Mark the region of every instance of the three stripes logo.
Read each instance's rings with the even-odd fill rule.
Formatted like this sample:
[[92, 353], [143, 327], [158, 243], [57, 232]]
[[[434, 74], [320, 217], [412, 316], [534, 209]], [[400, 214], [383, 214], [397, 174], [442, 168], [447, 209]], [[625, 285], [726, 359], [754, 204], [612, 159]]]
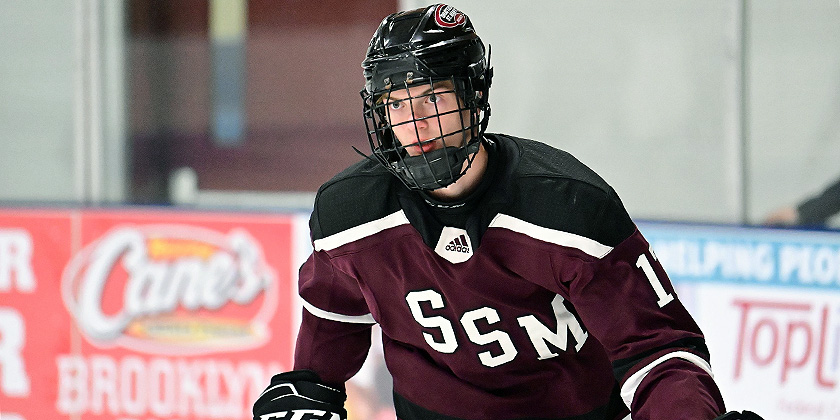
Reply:
[[445, 248], [445, 250], [450, 251], [465, 253], [470, 253], [471, 249], [465, 235], [462, 234], [448, 243]]
[[444, 227], [442, 231], [434, 251], [441, 257], [452, 263], [460, 263], [469, 260], [473, 254], [473, 248], [468, 234], [464, 229], [449, 227]]

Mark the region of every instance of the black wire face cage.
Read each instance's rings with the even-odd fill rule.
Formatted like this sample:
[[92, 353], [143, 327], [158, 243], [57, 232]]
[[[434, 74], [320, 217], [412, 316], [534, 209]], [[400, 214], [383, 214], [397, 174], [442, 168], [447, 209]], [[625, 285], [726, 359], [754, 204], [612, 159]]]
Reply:
[[[473, 87], [471, 79], [458, 77], [409, 79], [405, 82], [391, 85], [384, 89], [371, 93], [364, 89], [360, 92], [364, 103], [363, 112], [371, 149], [377, 160], [411, 189], [432, 190], [448, 186], [461, 177], [471, 165], [479, 149], [481, 139], [487, 124], [490, 109], [486, 104], [486, 92], [477, 92]], [[458, 104], [457, 109], [440, 111], [435, 96], [454, 93]], [[411, 116], [403, 121], [395, 121], [391, 116], [391, 108], [397, 101], [409, 109]], [[405, 125], [414, 130], [414, 137], [403, 140], [411, 144], [402, 145], [395, 135], [394, 129]], [[456, 113], [461, 127], [446, 133], [441, 117]], [[439, 135], [433, 138], [423, 139], [416, 124], [420, 121], [427, 121], [432, 131]], [[426, 101], [433, 103], [435, 112], [428, 115], [416, 115], [415, 106]], [[439, 147], [427, 152], [423, 150], [423, 145], [445, 141], [446, 147]], [[419, 152], [412, 155], [405, 149], [413, 147]], [[388, 100], [397, 93], [400, 101]], [[419, 91], [420, 95], [412, 96], [410, 88], [415, 88], [415, 94]], [[419, 90], [418, 86], [428, 86]]]

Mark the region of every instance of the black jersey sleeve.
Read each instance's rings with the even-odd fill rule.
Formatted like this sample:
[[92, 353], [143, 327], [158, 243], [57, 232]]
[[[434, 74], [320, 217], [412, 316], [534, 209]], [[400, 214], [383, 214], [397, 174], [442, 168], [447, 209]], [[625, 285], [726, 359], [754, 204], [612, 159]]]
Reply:
[[840, 179], [837, 179], [834, 183], [818, 195], [810, 198], [804, 201], [798, 205], [797, 209], [799, 213], [799, 224], [806, 226], [821, 226], [825, 224], [828, 219], [840, 211]]

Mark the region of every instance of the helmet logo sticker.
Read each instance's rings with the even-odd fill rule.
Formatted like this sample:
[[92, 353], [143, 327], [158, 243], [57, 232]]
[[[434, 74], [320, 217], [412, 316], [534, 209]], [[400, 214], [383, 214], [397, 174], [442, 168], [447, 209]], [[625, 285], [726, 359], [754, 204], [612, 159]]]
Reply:
[[462, 25], [466, 22], [466, 16], [458, 10], [451, 6], [443, 4], [439, 4], [436, 8], [434, 14], [436, 24], [443, 28], [451, 28]]

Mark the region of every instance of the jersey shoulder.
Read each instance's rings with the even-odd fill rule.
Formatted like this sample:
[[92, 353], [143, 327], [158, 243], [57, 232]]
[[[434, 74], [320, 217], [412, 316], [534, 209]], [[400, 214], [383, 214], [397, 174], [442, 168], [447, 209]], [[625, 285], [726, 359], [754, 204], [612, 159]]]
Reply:
[[617, 193], [601, 176], [570, 153], [538, 141], [496, 134], [496, 138], [511, 169], [507, 177], [517, 193], [509, 209], [513, 216], [545, 228], [577, 234], [610, 246], [616, 245], [628, 237], [635, 231], [635, 227]]
[[398, 202], [391, 193], [394, 177], [377, 162], [370, 159], [364, 159], [339, 173], [320, 187], [316, 195], [313, 211], [310, 218], [310, 227], [313, 240], [322, 238], [386, 216], [399, 210]]
[[603, 191], [612, 191], [612, 187], [598, 174], [570, 153], [538, 141], [510, 136], [504, 136], [512, 145], [518, 149], [519, 161], [514, 175], [519, 178], [552, 179], [565, 179], [572, 182], [582, 183]]

